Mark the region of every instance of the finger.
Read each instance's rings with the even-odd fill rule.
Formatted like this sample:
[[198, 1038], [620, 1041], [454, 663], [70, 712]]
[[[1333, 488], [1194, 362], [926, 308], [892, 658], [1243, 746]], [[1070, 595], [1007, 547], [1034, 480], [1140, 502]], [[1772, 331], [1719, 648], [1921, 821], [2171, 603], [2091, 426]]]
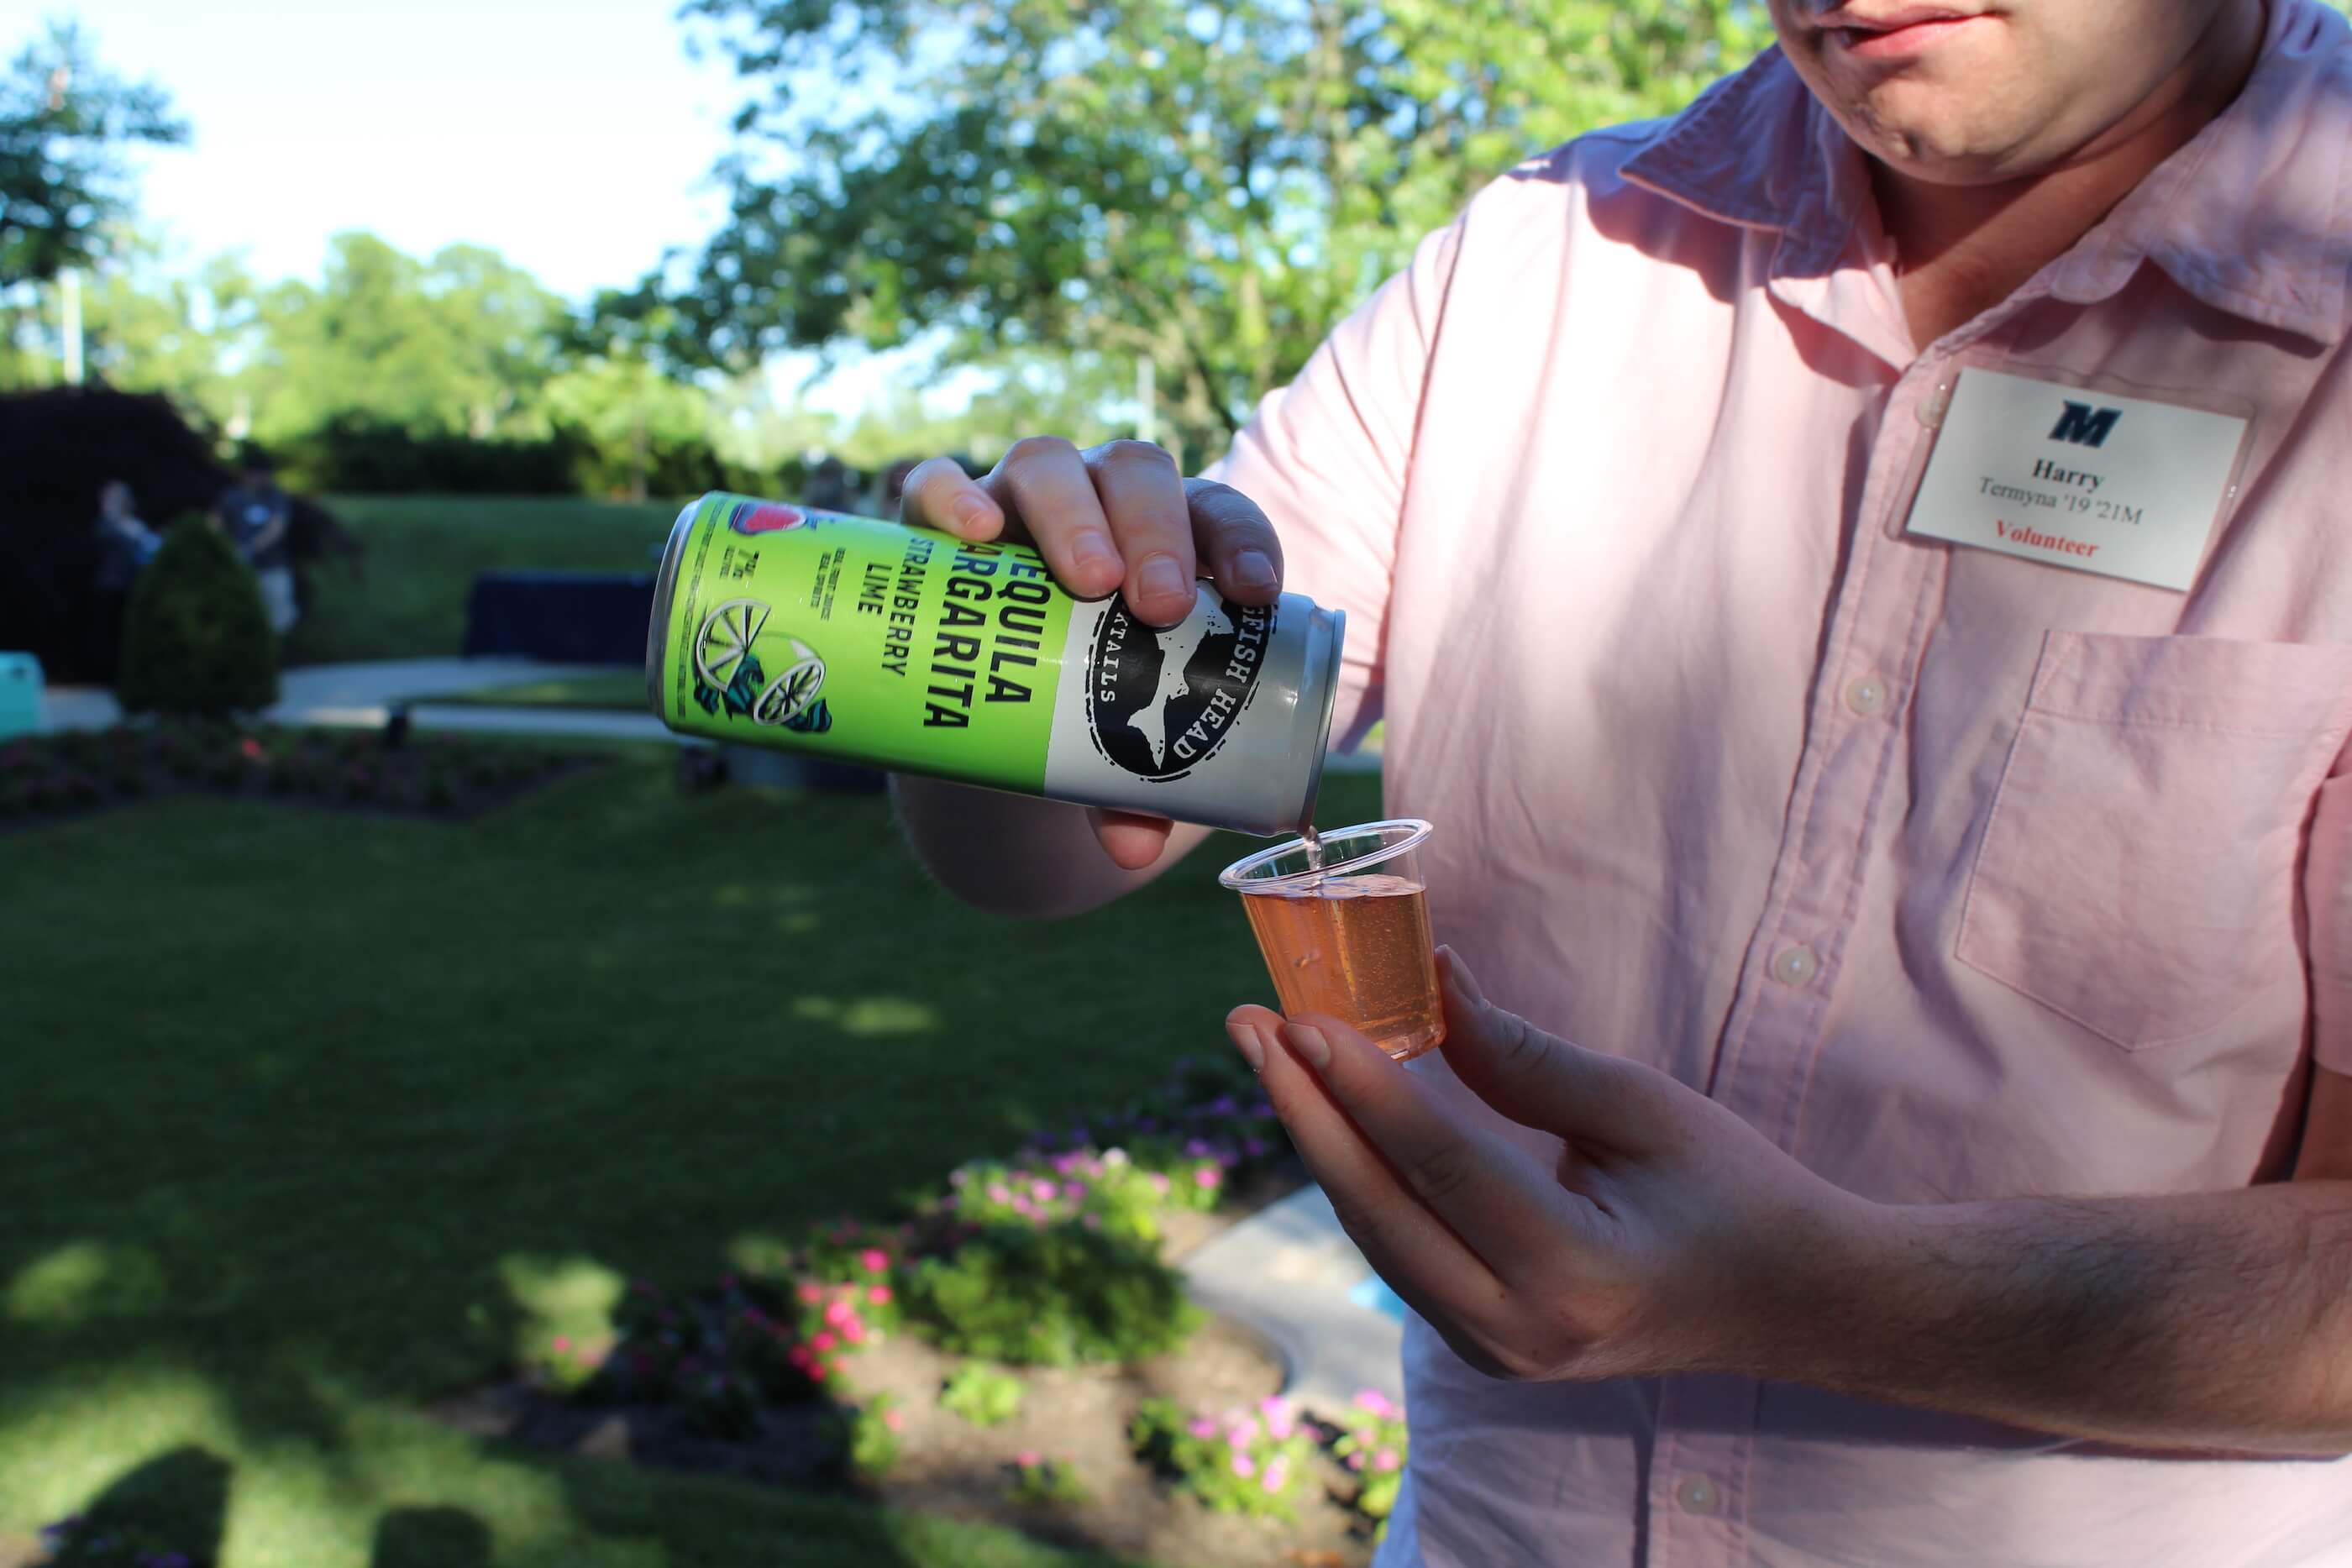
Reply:
[[1661, 1127], [1664, 1109], [1648, 1069], [1563, 1041], [1487, 1001], [1466, 966], [1450, 947], [1442, 947], [1436, 956], [1448, 1030], [1442, 1048], [1457, 1078], [1496, 1111], [1520, 1124], [1560, 1135], [1576, 1143], [1629, 1153], [1650, 1145]]
[[1182, 478], [1171, 456], [1162, 448], [1139, 441], [1116, 441], [1088, 450], [1084, 455], [1126, 568], [1125, 594], [1134, 614], [1154, 626], [1173, 625], [1191, 612], [1198, 593], [1192, 524]]
[[1213, 481], [1195, 479], [1185, 482], [1197, 553], [1223, 596], [1243, 603], [1258, 604], [1274, 602], [1281, 591], [1284, 556], [1275, 529], [1261, 509], [1243, 493]]
[[1423, 1204], [1504, 1280], [1525, 1280], [1529, 1260], [1551, 1257], [1582, 1228], [1552, 1175], [1487, 1129], [1475, 1128], [1440, 1101], [1418, 1075], [1404, 1071], [1366, 1036], [1340, 1020], [1315, 1015], [1289, 1020], [1281, 1031], [1283, 1040], [1309, 1065], [1330, 1100]]
[[1340, 1222], [1367, 1260], [1415, 1311], [1434, 1324], [1456, 1319], [1474, 1327], [1493, 1312], [1502, 1299], [1502, 1286], [1486, 1264], [1419, 1203], [1328, 1096], [1319, 1082], [1277, 1040], [1282, 1017], [1264, 1007], [1245, 1006], [1228, 1015], [1227, 1029], [1254, 1068], [1301, 1156], [1328, 1197]]
[[1088, 814], [1097, 839], [1112, 862], [1127, 871], [1141, 870], [1154, 862], [1165, 848], [1174, 824], [1167, 819], [1137, 813], [1093, 808]]
[[1014, 443], [984, 484], [989, 492], [1014, 514], [1059, 581], [1081, 598], [1100, 598], [1118, 590], [1128, 574], [1087, 466], [1074, 444], [1059, 438], [1030, 437]]
[[992, 540], [1003, 533], [1007, 520], [1003, 508], [980, 483], [970, 477], [954, 459], [942, 457], [923, 462], [909, 474], [901, 496], [901, 522], [940, 529], [976, 542]]

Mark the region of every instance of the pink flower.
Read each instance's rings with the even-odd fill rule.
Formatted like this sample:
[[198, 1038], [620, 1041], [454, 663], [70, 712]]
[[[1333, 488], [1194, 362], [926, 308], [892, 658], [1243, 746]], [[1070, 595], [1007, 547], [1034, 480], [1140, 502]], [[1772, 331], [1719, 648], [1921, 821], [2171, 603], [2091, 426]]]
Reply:
[[263, 747], [257, 739], [247, 736], [242, 742], [239, 749], [247, 759], [254, 762], [260, 762], [266, 759], [266, 755]]
[[1194, 1437], [1203, 1440], [1213, 1439], [1216, 1435], [1217, 1429], [1213, 1422], [1206, 1417], [1200, 1417], [1192, 1422], [1188, 1429]]
[[893, 1298], [889, 1287], [877, 1284], [868, 1288], [867, 1296], [869, 1302], [876, 1305], [887, 1304]]
[[1356, 1451], [1347, 1456], [1346, 1464], [1350, 1470], [1361, 1470], [1365, 1463], [1365, 1457], [1361, 1451]]
[[852, 1343], [862, 1343], [866, 1336], [866, 1331], [862, 1322], [853, 1317], [841, 1328], [844, 1339]]
[[1034, 1469], [1041, 1461], [1041, 1456], [1034, 1450], [1023, 1450], [1015, 1455], [1014, 1459], [1016, 1466], [1024, 1469]]
[[1393, 1448], [1382, 1448], [1373, 1456], [1372, 1466], [1375, 1470], [1385, 1472], [1396, 1470], [1400, 1467], [1401, 1458]]
[[552, 1340], [552, 1349], [559, 1354], [568, 1354], [571, 1349], [571, 1343], [568, 1337], [559, 1335]]
[[1223, 1179], [1222, 1171], [1214, 1165], [1205, 1164], [1195, 1168], [1194, 1180], [1199, 1186], [1212, 1189], [1221, 1186]]
[[1040, 1201], [1051, 1201], [1056, 1194], [1056, 1187], [1053, 1182], [1041, 1179], [1034, 1182], [1031, 1188], [1033, 1196]]
[[794, 1368], [806, 1372], [813, 1367], [814, 1358], [807, 1345], [794, 1345], [787, 1353], [787, 1360]]
[[1232, 1455], [1231, 1463], [1232, 1472], [1237, 1477], [1246, 1479], [1255, 1474], [1255, 1463], [1246, 1452], [1237, 1450]]
[[811, 1347], [820, 1354], [832, 1351], [837, 1342], [835, 1335], [829, 1332], [820, 1332], [810, 1342]]
[[1102, 1218], [1098, 1213], [1087, 1212], [1082, 1218], [1082, 1223], [1085, 1228], [1091, 1229], [1100, 1229], [1102, 1223]]
[[1277, 1455], [1267, 1466], [1261, 1481], [1263, 1489], [1268, 1494], [1279, 1493], [1284, 1488], [1289, 1478], [1288, 1458]]
[[855, 1318], [854, 1309], [847, 1301], [837, 1299], [827, 1304], [824, 1313], [824, 1321], [835, 1327], [844, 1326]]
[[1377, 1417], [1389, 1417], [1397, 1414], [1395, 1406], [1384, 1395], [1371, 1388], [1366, 1388], [1360, 1391], [1354, 1398], [1355, 1406]]
[[889, 1260], [887, 1253], [878, 1249], [868, 1249], [859, 1254], [858, 1262], [867, 1271], [873, 1273], [882, 1273], [887, 1270]]
[[1012, 1198], [1011, 1191], [1002, 1183], [990, 1184], [985, 1192], [989, 1201], [999, 1204], [1005, 1204], [1010, 1202]]
[[800, 1300], [804, 1302], [814, 1304], [822, 1299], [823, 1291], [819, 1286], [812, 1282], [802, 1284], [798, 1289], [797, 1293]]
[[888, 1408], [883, 1414], [883, 1419], [886, 1426], [894, 1432], [903, 1429], [905, 1419], [903, 1412], [896, 1408]]
[[1169, 1191], [1171, 1183], [1168, 1176], [1164, 1173], [1153, 1172], [1150, 1176], [1151, 1184], [1157, 1193], [1164, 1195]]

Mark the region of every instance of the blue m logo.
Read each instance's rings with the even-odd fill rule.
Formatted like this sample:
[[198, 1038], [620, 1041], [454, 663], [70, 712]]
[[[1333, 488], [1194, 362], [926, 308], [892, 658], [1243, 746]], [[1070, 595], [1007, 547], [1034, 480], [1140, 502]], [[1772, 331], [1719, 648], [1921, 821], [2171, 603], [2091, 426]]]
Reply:
[[2114, 408], [2100, 408], [2081, 402], [2064, 402], [2060, 416], [2048, 439], [2096, 448], [2102, 446], [2120, 417], [2121, 410]]

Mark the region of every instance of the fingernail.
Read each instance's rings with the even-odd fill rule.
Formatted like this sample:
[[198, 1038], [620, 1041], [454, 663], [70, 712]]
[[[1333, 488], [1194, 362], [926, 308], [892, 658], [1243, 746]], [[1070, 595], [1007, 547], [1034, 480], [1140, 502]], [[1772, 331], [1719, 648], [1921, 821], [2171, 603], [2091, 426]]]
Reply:
[[1107, 536], [1097, 531], [1087, 531], [1076, 536], [1070, 548], [1075, 570], [1114, 582], [1123, 572], [1122, 563], [1117, 551]]
[[1137, 582], [1139, 596], [1164, 601], [1185, 598], [1187, 584], [1181, 570], [1172, 555], [1156, 554], [1145, 559], [1138, 567]]
[[1477, 982], [1457, 953], [1448, 946], [1441, 946], [1437, 951], [1444, 961], [1447, 977], [1467, 1001], [1483, 1005], [1486, 999]]
[[1236, 1049], [1248, 1063], [1254, 1072], [1262, 1071], [1264, 1058], [1264, 1045], [1254, 1027], [1245, 1022], [1229, 1019], [1226, 1024], [1226, 1030]]
[[992, 509], [988, 503], [975, 496], [967, 496], [959, 501], [952, 509], [953, 519], [959, 528], [971, 529], [982, 527], [989, 521]]
[[1328, 1040], [1317, 1030], [1307, 1025], [1286, 1022], [1281, 1029], [1282, 1039], [1293, 1052], [1318, 1071], [1327, 1066], [1331, 1057], [1331, 1048]]
[[1278, 580], [1271, 559], [1261, 550], [1246, 549], [1234, 556], [1232, 575], [1234, 586], [1253, 590], [1267, 590], [1277, 586]]

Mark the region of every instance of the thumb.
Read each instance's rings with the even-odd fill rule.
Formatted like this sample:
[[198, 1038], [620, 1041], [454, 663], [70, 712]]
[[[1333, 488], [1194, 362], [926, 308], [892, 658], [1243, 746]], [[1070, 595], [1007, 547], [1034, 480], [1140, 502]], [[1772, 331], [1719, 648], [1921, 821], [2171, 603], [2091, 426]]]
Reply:
[[1620, 1058], [1585, 1049], [1555, 1037], [1489, 1002], [1460, 957], [1446, 946], [1438, 953], [1447, 1028], [1442, 1052], [1458, 1078], [1495, 1110], [1516, 1123], [1581, 1144], [1630, 1152], [1648, 1147], [1661, 1129], [1663, 1110], [1649, 1070]]

